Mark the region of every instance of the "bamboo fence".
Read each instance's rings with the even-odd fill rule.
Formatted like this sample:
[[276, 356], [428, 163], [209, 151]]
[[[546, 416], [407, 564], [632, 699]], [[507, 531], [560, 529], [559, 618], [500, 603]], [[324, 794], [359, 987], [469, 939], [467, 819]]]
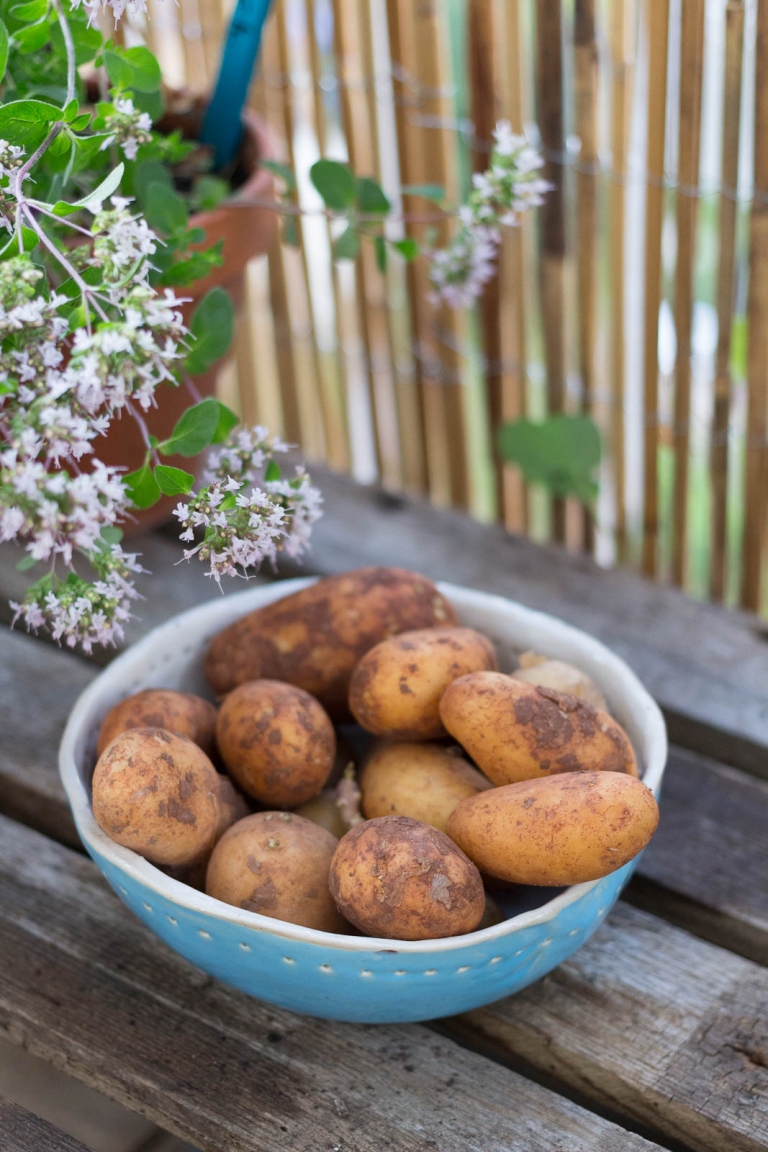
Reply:
[[[768, 0], [275, 0], [250, 101], [269, 123], [280, 154], [299, 174], [299, 248], [278, 244], [250, 269], [247, 302], [221, 388], [247, 419], [269, 422], [314, 459], [395, 491], [408, 491], [597, 556], [601, 563], [628, 564], [701, 595], [761, 611], [768, 609], [768, 105]], [[504, 233], [496, 276], [475, 309], [457, 311], [431, 302], [427, 265], [391, 256], [382, 273], [367, 242], [355, 263], [332, 260], [331, 247], [339, 226], [319, 213], [306, 173], [318, 156], [337, 159], [382, 182], [394, 208], [387, 235], [444, 244], [455, 229], [454, 217], [401, 190], [410, 184], [439, 184], [456, 206], [488, 162], [494, 125], [503, 118], [541, 148], [551, 189], [544, 206]], [[508, 420], [582, 411], [601, 428], [600, 498], [590, 511], [531, 484], [498, 454], [498, 428]], [[152, 20], [129, 31], [156, 49], [170, 83], [203, 92], [213, 83], [231, 5], [217, 0], [153, 1]]]

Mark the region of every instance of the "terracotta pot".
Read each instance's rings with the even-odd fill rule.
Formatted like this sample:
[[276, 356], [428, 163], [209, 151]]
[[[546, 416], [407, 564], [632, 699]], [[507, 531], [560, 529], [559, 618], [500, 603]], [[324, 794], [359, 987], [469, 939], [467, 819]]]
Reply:
[[[178, 295], [191, 298], [183, 308], [185, 322], [189, 323], [197, 303], [212, 288], [220, 286], [231, 295], [237, 313], [241, 311], [245, 297], [245, 268], [250, 259], [267, 252], [276, 233], [277, 215], [272, 209], [251, 205], [237, 206], [235, 202], [225, 202], [214, 210], [190, 216], [190, 227], [204, 227], [207, 239], [200, 247], [207, 248], [223, 240], [223, 263], [193, 285], [176, 290]], [[245, 131], [233, 181], [237, 188], [237, 196], [274, 199], [274, 183], [271, 173], [257, 166], [260, 160], [274, 157], [274, 148], [266, 124], [248, 109], [244, 114]], [[128, 472], [142, 465], [146, 448], [135, 420], [126, 415], [114, 422], [107, 436], [98, 443], [98, 454], [103, 463], [125, 467]], [[164, 384], [156, 391], [157, 406], [145, 416], [150, 432], [161, 440], [169, 436], [181, 415], [195, 401], [184, 384], [177, 388]], [[184, 106], [173, 108], [158, 124], [160, 130], [171, 131], [179, 127], [186, 138], [193, 139], [201, 124], [204, 101], [187, 99]], [[168, 520], [179, 498], [163, 497], [159, 503], [148, 509], [132, 513], [135, 519], [122, 526], [129, 536], [155, 527]], [[201, 398], [214, 395], [220, 364], [193, 379]], [[179, 457], [164, 457], [162, 462], [194, 472], [196, 460]]]

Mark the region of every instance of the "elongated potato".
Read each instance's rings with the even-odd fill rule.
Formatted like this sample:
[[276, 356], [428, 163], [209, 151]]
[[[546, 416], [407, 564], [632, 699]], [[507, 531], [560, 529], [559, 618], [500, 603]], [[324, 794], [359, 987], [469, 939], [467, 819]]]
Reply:
[[458, 678], [474, 671], [494, 669], [498, 666], [493, 646], [486, 637], [470, 628], [431, 628], [406, 632], [381, 642], [364, 655], [352, 673], [349, 694], [350, 710], [359, 724], [369, 732], [398, 740], [436, 739], [446, 734], [439, 713], [439, 701], [449, 684]]
[[336, 747], [333, 726], [326, 712], [314, 698], [300, 688], [275, 680], [258, 680], [241, 685], [226, 697], [219, 712], [217, 728], [217, 743], [228, 772], [245, 793], [264, 804], [276, 807], [294, 807], [318, 795], [330, 776], [334, 763]]
[[625, 865], [647, 845], [658, 825], [658, 808], [652, 793], [637, 778], [610, 772], [584, 772], [526, 781], [494, 789], [463, 801], [450, 815], [446, 831], [483, 873], [503, 880], [526, 885], [560, 886], [580, 883], [606, 876]]
[[477, 672], [461, 678], [448, 687], [440, 702], [440, 714], [444, 725], [493, 783], [500, 786], [522, 780], [575, 771], [602, 771], [638, 775], [636, 758], [629, 738], [615, 719], [574, 696], [531, 685], [509, 676], [493, 672]]
[[440, 938], [472, 932], [481, 921], [485, 908], [485, 895], [479, 871], [467, 857], [442, 831], [407, 817], [388, 816], [358, 824], [339, 841], [330, 869], [330, 891], [341, 914], [368, 935], [406, 940]]
[[119, 702], [108, 712], [102, 723], [99, 734], [97, 752], [99, 756], [113, 739], [121, 732], [137, 728], [162, 728], [187, 737], [195, 742], [212, 759], [215, 755], [216, 708], [209, 702], [195, 695], [167, 689], [146, 689]]
[[335, 836], [314, 822], [289, 812], [263, 812], [248, 816], [230, 827], [215, 847], [208, 866], [206, 881], [207, 894], [234, 906], [285, 921], [324, 931], [344, 933], [348, 927], [336, 907], [328, 888], [329, 867], [338, 842]]
[[599, 710], [608, 711], [608, 706], [604, 695], [591, 679], [585, 673], [575, 666], [563, 661], [548, 658], [529, 651], [521, 655], [519, 668], [513, 674], [515, 678], [537, 686], [564, 692], [584, 700]]
[[188, 738], [163, 729], [137, 728], [120, 733], [107, 747], [98, 760], [92, 782], [93, 814], [100, 827], [116, 842], [135, 851], [153, 863], [178, 868], [191, 866], [213, 845], [221, 822], [221, 793], [220, 778], [207, 756]]
[[366, 763], [360, 778], [363, 814], [369, 819], [392, 814], [411, 817], [444, 831], [451, 811], [464, 799], [492, 786], [490, 782], [454, 750], [428, 743], [403, 742], [382, 745], [374, 751]]
[[455, 611], [427, 578], [398, 568], [371, 567], [324, 579], [308, 588], [261, 608], [235, 623], [215, 637], [206, 656], [205, 673], [216, 695], [223, 695], [245, 681], [266, 678], [286, 681], [311, 692], [336, 719], [348, 715], [347, 696], [351, 672], [364, 653], [389, 636], [413, 629], [455, 624]]

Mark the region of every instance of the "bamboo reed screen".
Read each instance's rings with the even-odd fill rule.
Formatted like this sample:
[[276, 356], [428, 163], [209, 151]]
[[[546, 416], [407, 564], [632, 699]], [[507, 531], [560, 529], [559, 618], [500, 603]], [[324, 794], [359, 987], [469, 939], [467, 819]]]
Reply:
[[[301, 248], [280, 245], [250, 268], [248, 299], [232, 361], [222, 373], [222, 392], [251, 421], [262, 421], [302, 446], [307, 456], [392, 488], [418, 492], [535, 536], [594, 552], [602, 563], [634, 564], [651, 577], [676, 582], [694, 593], [765, 611], [768, 489], [768, 0], [277, 0], [265, 38], [251, 103], [270, 124], [281, 154], [299, 172]], [[543, 208], [505, 236], [498, 275], [475, 312], [456, 312], [430, 304], [425, 266], [393, 260], [383, 276], [367, 249], [355, 265], [330, 260], [331, 230], [305, 174], [319, 155], [350, 161], [357, 173], [378, 176], [395, 206], [391, 236], [425, 236], [429, 204], [400, 194], [401, 185], [437, 182], [457, 204], [487, 160], [493, 124], [502, 117], [540, 145], [554, 189]], [[596, 513], [528, 486], [495, 452], [496, 429], [506, 420], [552, 412], [589, 412], [601, 427], [604, 451]], [[147, 28], [128, 31], [151, 40], [170, 82], [206, 91], [215, 76], [227, 11], [218, 0], [156, 0]], [[436, 224], [438, 243], [451, 225]]]

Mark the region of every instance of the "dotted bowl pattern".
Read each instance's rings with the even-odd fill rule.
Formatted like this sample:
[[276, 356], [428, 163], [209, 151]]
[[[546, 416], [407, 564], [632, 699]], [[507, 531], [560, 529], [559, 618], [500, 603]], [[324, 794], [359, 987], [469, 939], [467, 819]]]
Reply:
[[[89, 801], [96, 731], [102, 717], [117, 700], [148, 685], [203, 691], [201, 663], [208, 639], [226, 624], [263, 603], [296, 590], [309, 581], [289, 581], [276, 586], [258, 588], [202, 606], [167, 623], [113, 662], [85, 692], [73, 711], [61, 748], [61, 774], [83, 842], [113, 888], [137, 916], [170, 947], [213, 976], [263, 1000], [316, 1016], [369, 1023], [425, 1020], [466, 1011], [518, 991], [547, 973], [573, 953], [602, 922], [634, 869], [637, 860], [608, 877], [569, 889], [540, 906], [482, 931], [449, 940], [406, 942], [331, 935], [295, 926], [225, 905], [166, 876], [141, 858], [109, 840], [94, 822]], [[483, 630], [507, 647], [535, 647], [578, 664], [602, 686], [615, 713], [628, 729], [645, 770], [644, 780], [658, 796], [666, 755], [666, 736], [659, 710], [624, 663], [596, 641], [555, 619], [492, 596], [441, 584], [441, 590], [455, 603], [463, 622]]]

